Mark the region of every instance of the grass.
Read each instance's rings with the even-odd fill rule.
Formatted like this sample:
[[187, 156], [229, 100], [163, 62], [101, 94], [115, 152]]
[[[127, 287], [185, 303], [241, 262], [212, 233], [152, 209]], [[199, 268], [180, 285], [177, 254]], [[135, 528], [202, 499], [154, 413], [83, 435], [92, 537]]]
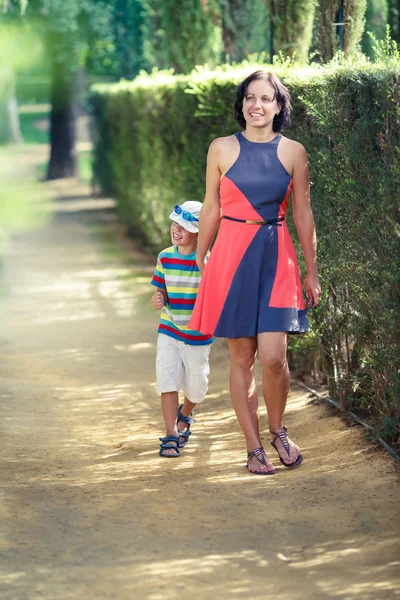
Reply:
[[[82, 182], [87, 184], [91, 184], [92, 180], [92, 155], [91, 151], [84, 150], [77, 153], [78, 170], [78, 174], [79, 178]], [[36, 169], [37, 173], [39, 179], [44, 180], [47, 172], [48, 163], [47, 161], [37, 165]]]
[[38, 121], [43, 123], [48, 119], [49, 113], [49, 109], [48, 105], [34, 105], [28, 110], [22, 107], [20, 111], [20, 117], [21, 133], [25, 144], [48, 144], [48, 130], [45, 126], [39, 128], [37, 127]]
[[24, 151], [19, 147], [6, 147], [0, 149], [0, 178], [2, 182], [0, 189], [0, 237], [5, 238], [15, 233], [31, 230], [41, 227], [48, 217], [42, 206], [49, 201], [46, 192], [37, 180], [33, 165], [24, 165], [22, 156]]

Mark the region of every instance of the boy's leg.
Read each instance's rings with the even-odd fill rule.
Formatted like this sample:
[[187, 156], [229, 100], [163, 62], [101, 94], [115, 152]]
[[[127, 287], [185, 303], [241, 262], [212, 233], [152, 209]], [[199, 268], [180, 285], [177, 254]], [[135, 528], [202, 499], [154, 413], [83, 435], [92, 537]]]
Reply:
[[[180, 410], [180, 414], [184, 416], [185, 417], [189, 417], [194, 410], [196, 408], [197, 404], [192, 402], [185, 396], [183, 405], [181, 406]], [[177, 426], [178, 430], [182, 432], [183, 431], [184, 431], [188, 428], [188, 424], [182, 421], [178, 421]], [[184, 442], [185, 438], [184, 437], [180, 437], [180, 442]]]
[[[198, 404], [204, 400], [208, 389], [208, 378], [210, 370], [209, 363], [209, 356], [211, 349], [211, 345], [199, 346], [195, 346], [184, 344], [182, 346], [182, 359], [184, 367], [183, 380], [183, 388], [185, 395], [185, 399], [181, 411], [182, 415], [188, 417]], [[182, 431], [188, 427], [187, 423], [179, 422], [178, 429]]]
[[[166, 436], [178, 436], [177, 421], [178, 399], [178, 392], [168, 392], [164, 393], [161, 393], [161, 403], [162, 411], [166, 429]], [[162, 454], [176, 454], [175, 449], [164, 449]], [[168, 443], [175, 444], [172, 441]]]
[[[192, 411], [196, 408], [197, 404], [192, 402], [185, 396], [183, 405], [182, 406], [180, 410], [181, 414], [186, 417], [189, 417]], [[183, 429], [187, 426], [184, 422], [178, 422], [178, 429]], [[182, 425], [180, 428], [179, 423]]]
[[[161, 407], [166, 429], [166, 436], [172, 435], [178, 437], [177, 425], [178, 395], [183, 375], [183, 366], [177, 341], [173, 338], [163, 334], [159, 334], [157, 345], [156, 372], [157, 376], [157, 390], [161, 395]], [[177, 454], [173, 449], [165, 449], [162, 454]]]

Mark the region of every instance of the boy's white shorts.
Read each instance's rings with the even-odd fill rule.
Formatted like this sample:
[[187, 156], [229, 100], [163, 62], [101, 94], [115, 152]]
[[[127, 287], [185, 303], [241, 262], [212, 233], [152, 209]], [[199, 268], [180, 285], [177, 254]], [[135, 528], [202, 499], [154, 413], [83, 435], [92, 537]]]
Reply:
[[162, 393], [178, 391], [182, 388], [185, 395], [192, 403], [199, 403], [203, 401], [208, 389], [208, 378], [210, 370], [209, 363], [209, 356], [211, 348], [211, 344], [198, 346], [190, 345], [164, 334], [158, 334], [156, 366], [157, 383], [156, 388], [158, 393]]

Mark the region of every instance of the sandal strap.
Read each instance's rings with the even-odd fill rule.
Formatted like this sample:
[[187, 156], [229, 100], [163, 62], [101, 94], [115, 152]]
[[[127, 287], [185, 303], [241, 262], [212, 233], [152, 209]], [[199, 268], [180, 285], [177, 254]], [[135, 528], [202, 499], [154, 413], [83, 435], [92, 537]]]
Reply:
[[[178, 447], [179, 442], [179, 438], [178, 436], [170, 435], [163, 438], [159, 438], [159, 439], [162, 443], [161, 442], [160, 447], [167, 447], [169, 448]], [[177, 446], [175, 446], [171, 445], [171, 442], [176, 442]], [[166, 445], [169, 444], [168, 446]]]
[[193, 433], [187, 429], [182, 431], [178, 430], [179, 436], [185, 438], [187, 440], [190, 436]]
[[268, 466], [266, 461], [265, 458], [264, 451], [263, 447], [260, 447], [250, 452], [248, 452], [248, 456], [247, 465], [248, 466], [250, 462], [253, 457], [256, 457], [259, 462], [265, 466]]
[[276, 440], [279, 438], [282, 443], [287, 454], [290, 458], [290, 447], [288, 439], [286, 433], [288, 428], [284, 427], [283, 426], [283, 431], [276, 432], [272, 431], [269, 432], [274, 436], [274, 437], [271, 444], [275, 444]]
[[195, 419], [189, 415], [188, 417], [184, 416], [181, 412], [181, 407], [182, 409], [183, 405], [184, 404], [180, 405], [178, 409], [177, 422], [183, 422], [187, 424], [188, 425], [193, 424], [195, 421]]
[[[159, 438], [161, 442], [160, 446], [160, 450], [159, 452], [160, 456], [180, 456], [179, 443], [179, 438], [176, 436], [171, 435], [163, 438]], [[175, 454], [169, 455], [164, 453], [165, 450], [174, 450]]]

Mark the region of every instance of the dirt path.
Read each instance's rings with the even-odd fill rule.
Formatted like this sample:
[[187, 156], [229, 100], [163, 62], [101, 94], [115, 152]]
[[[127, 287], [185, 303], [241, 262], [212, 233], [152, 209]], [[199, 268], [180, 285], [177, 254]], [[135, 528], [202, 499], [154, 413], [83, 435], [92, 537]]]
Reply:
[[229, 399], [227, 355], [223, 341], [213, 347], [211, 385], [207, 402], [198, 410], [193, 438], [179, 461], [162, 460], [157, 455], [158, 436], [162, 432], [158, 398], [153, 387], [157, 315], [149, 305], [149, 278], [153, 263], [136, 254], [123, 259], [115, 250], [111, 234], [115, 226], [111, 212], [93, 210], [93, 203], [82, 198], [68, 199], [65, 190], [57, 189], [59, 211], [42, 231], [18, 235], [8, 244], [4, 275], [7, 295], [1, 307], [0, 354], [0, 393], [3, 417], [1, 427], [0, 596], [3, 600], [125, 599], [168, 600], [176, 597], [225, 600], [386, 599], [399, 597], [398, 474], [392, 461], [384, 452], [370, 448], [358, 430], [350, 430], [324, 407], [312, 405], [305, 394], [293, 386], [286, 422], [306, 458], [303, 467], [292, 472], [279, 469], [276, 477], [253, 477], [244, 470], [245, 450]]

